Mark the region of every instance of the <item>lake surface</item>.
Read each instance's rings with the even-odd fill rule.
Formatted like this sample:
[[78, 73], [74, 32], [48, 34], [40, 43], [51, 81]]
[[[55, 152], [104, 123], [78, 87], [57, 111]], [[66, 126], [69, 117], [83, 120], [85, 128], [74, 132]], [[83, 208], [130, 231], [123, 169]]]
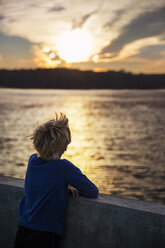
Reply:
[[165, 204], [165, 90], [44, 90], [0, 89], [0, 174], [24, 179], [28, 158], [34, 152], [29, 137], [35, 127], [37, 122], [42, 122], [53, 116], [55, 111], [60, 112], [64, 112], [69, 118], [69, 122], [72, 134], [72, 141], [63, 157], [71, 161], [83, 171], [98, 187], [100, 192], [108, 194]]

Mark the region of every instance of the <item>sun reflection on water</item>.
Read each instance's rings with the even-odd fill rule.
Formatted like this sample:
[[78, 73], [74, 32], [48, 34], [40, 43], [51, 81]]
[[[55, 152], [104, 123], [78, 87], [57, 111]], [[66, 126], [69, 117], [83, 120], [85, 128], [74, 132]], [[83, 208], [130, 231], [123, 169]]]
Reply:
[[156, 201], [162, 203], [165, 201], [165, 183], [164, 156], [165, 138], [164, 134], [165, 120], [164, 112], [165, 102], [165, 92], [137, 91], [85, 91], [77, 90], [73, 91], [65, 90], [21, 90], [5, 89], [0, 91], [0, 103], [2, 107], [0, 110], [0, 118], [5, 121], [0, 123], [0, 144], [1, 152], [0, 173], [4, 175], [9, 176], [24, 178], [28, 159], [30, 155], [33, 151], [31, 141], [27, 136], [31, 134], [37, 123], [43, 122], [53, 116], [55, 112], [63, 112], [69, 117], [69, 125], [71, 129], [72, 141], [63, 157], [69, 160], [81, 169], [99, 188], [100, 192], [150, 201]]

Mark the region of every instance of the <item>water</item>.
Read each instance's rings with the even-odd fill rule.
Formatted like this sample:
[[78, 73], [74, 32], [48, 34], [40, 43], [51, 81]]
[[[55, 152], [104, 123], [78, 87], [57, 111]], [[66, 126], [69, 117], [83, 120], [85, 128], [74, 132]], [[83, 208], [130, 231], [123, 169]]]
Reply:
[[72, 134], [72, 141], [63, 157], [69, 159], [85, 173], [98, 187], [100, 192], [108, 194], [165, 204], [165, 100], [165, 90], [57, 90], [42, 90], [0, 89], [0, 174], [20, 178], [24, 178], [29, 155], [34, 152], [29, 137], [37, 123], [45, 121], [50, 117], [54, 115], [54, 111], [63, 112], [69, 117], [69, 121]]

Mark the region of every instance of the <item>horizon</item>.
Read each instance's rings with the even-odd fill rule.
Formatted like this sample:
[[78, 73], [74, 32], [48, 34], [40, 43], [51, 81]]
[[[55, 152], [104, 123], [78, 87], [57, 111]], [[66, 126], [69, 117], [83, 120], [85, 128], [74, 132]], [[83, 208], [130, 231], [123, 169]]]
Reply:
[[54, 69], [58, 68], [75, 69], [83, 71], [105, 72], [108, 71], [119, 71], [123, 70], [127, 73], [140, 74], [165, 74], [165, 33], [164, 29], [165, 23], [165, 4], [163, 0], [156, 1], [152, 0], [145, 2], [141, 0], [118, 0], [112, 3], [108, 0], [93, 0], [73, 2], [72, 0], [63, 0], [60, 2], [45, 1], [39, 0], [36, 4], [31, 0], [27, 1], [29, 2], [16, 0], [13, 2], [1, 2], [0, 19], [0, 70], [13, 70]]
[[94, 70], [90, 69], [72, 68], [62, 67], [46, 68], [38, 67], [36, 68], [12, 68], [14, 69], [6, 68], [0, 68], [0, 71], [4, 70], [11, 71], [19, 71], [24, 70], [28, 71], [33, 70], [31, 71], [38, 70], [54, 70], [58, 69], [65, 70], [75, 70], [83, 72], [87, 72], [102, 73], [110, 72], [121, 73], [136, 75], [159, 75], [157, 76], [161, 75], [165, 75], [165, 71], [164, 73], [154, 73], [150, 72], [152, 73], [138, 72], [137, 73], [135, 72], [127, 71], [123, 69], [117, 70], [103, 69], [102, 71], [101, 69], [97, 70], [98, 69]]

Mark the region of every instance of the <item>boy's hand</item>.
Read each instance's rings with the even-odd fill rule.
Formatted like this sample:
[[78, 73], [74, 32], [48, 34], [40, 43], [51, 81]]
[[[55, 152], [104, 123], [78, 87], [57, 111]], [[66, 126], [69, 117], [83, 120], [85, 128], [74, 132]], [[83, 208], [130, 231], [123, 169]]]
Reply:
[[72, 198], [77, 198], [79, 195], [79, 191], [75, 188], [69, 185], [68, 187], [69, 193], [74, 197]]

